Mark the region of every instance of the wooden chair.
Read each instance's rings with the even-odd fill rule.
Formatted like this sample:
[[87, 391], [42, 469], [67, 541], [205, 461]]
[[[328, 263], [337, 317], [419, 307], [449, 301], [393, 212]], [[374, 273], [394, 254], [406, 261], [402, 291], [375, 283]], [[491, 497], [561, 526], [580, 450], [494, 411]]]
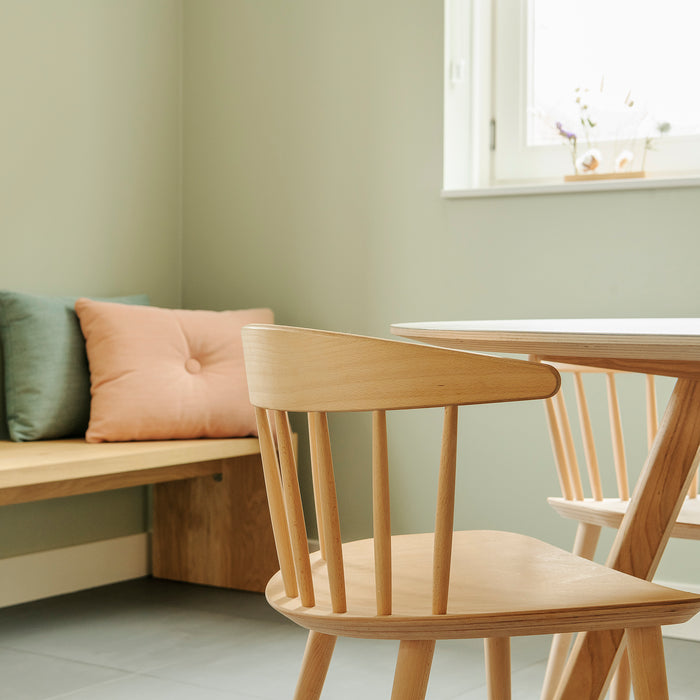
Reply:
[[[606, 369], [559, 363], [548, 363], [562, 374], [562, 390], [546, 402], [547, 420], [562, 496], [548, 498], [549, 505], [562, 517], [579, 521], [572, 552], [588, 559], [594, 558], [603, 526], [618, 529], [631, 499], [623, 424], [639, 443], [645, 442], [646, 450], [651, 449], [658, 427], [658, 411], [655, 378], [650, 375], [629, 375], [629, 379], [636, 379], [641, 384], [636, 387], [640, 398], [644, 395], [645, 411], [635, 412], [636, 424], [623, 420], [617, 378], [623, 373]], [[670, 537], [700, 540], [700, 500], [698, 496], [698, 477], [697, 471]], [[564, 667], [572, 635], [558, 635], [553, 641], [541, 700], [552, 698]], [[606, 395], [609, 431], [594, 430], [590, 407], [590, 394], [595, 388]], [[623, 657], [610, 694], [613, 700], [624, 700], [629, 697], [630, 681], [628, 662]], [[568, 407], [573, 407], [577, 415], [581, 450], [586, 468], [584, 476], [578, 457]], [[616, 494], [605, 493], [605, 483], [616, 484]], [[590, 490], [587, 496], [583, 487], [587, 480]], [[636, 452], [643, 453], [645, 448], [641, 444]]]
[[[547, 398], [560, 386], [557, 371], [545, 365], [374, 338], [278, 326], [248, 326], [242, 331], [250, 398], [256, 409], [266, 485], [281, 570], [270, 581], [265, 592], [272, 607], [310, 631], [294, 698], [310, 700], [319, 699], [337, 636], [399, 640], [392, 699], [419, 700], [425, 697], [436, 639], [484, 638], [490, 700], [510, 699], [510, 637], [596, 629], [627, 629], [637, 700], [661, 700], [668, 697], [660, 625], [690, 619], [700, 608], [700, 597], [656, 586], [586, 560], [532, 538], [511, 533], [488, 531], [453, 532], [458, 410], [459, 405]], [[391, 536], [386, 411], [444, 406], [444, 423], [441, 453], [436, 459], [438, 488], [435, 533]], [[327, 413], [367, 411], [372, 413], [373, 539], [342, 543]], [[308, 414], [314, 500], [321, 550], [310, 555], [288, 412]], [[569, 700], [583, 700], [579, 689], [575, 695], [561, 696]]]

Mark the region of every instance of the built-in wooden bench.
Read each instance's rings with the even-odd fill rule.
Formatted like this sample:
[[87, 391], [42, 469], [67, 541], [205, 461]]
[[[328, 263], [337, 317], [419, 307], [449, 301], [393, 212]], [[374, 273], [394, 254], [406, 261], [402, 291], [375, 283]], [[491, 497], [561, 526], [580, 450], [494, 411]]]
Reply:
[[142, 485], [153, 485], [152, 571], [155, 577], [262, 592], [270, 576], [278, 569], [264, 485], [257, 438], [234, 438], [89, 444], [80, 438], [20, 443], [0, 441], [0, 506]]

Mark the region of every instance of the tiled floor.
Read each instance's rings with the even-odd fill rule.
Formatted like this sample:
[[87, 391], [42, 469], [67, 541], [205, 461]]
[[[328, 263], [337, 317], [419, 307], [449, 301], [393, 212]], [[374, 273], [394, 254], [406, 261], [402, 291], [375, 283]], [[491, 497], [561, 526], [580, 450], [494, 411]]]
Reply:
[[[278, 700], [291, 697], [305, 643], [305, 632], [272, 611], [260, 595], [144, 579], [0, 610], [0, 699], [7, 700]], [[324, 691], [324, 700], [390, 698], [397, 643], [342, 639], [338, 643]], [[427, 698], [458, 700], [485, 698], [482, 645], [480, 641], [438, 643]], [[513, 640], [513, 699], [537, 700], [549, 641], [546, 637]], [[697, 667], [700, 661], [700, 644], [667, 639], [666, 649], [672, 700], [697, 700], [700, 696]]]

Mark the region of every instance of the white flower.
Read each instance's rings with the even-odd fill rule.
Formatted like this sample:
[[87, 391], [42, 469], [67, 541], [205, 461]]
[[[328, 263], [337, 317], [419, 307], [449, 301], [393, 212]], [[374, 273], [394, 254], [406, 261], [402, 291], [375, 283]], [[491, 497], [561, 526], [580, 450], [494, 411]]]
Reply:
[[630, 165], [634, 159], [634, 154], [628, 150], [624, 150], [619, 153], [615, 161], [615, 172], [621, 172], [627, 169]]
[[592, 149], [587, 151], [577, 159], [576, 164], [578, 170], [584, 173], [594, 172], [600, 164], [601, 160], [601, 153], [596, 149]]

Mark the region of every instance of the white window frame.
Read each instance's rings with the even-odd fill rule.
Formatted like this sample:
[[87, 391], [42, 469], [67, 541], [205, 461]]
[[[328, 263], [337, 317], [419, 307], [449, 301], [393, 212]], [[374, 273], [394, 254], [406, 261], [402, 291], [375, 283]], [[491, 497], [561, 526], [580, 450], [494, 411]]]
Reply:
[[491, 171], [490, 122], [492, 113], [491, 96], [492, 0], [446, 0], [445, 5], [444, 124], [444, 189], [449, 190], [476, 187], [489, 187]]
[[[444, 159], [443, 192], [448, 196], [472, 191], [481, 192], [490, 189], [546, 188], [552, 191], [569, 191], [581, 188], [562, 181], [572, 170], [570, 153], [564, 145], [528, 147], [526, 143], [526, 77], [527, 61], [521, 60], [527, 46], [528, 16], [526, 0], [445, 0], [444, 115]], [[605, 189], [659, 186], [659, 178], [665, 178], [667, 186], [696, 186], [700, 180], [700, 137], [678, 137], [666, 136], [660, 149], [647, 154], [648, 173], [654, 175], [639, 181], [599, 181], [594, 189]], [[534, 164], [530, 156], [537, 152], [538, 164]], [[590, 189], [591, 182], [584, 182], [584, 189]]]

